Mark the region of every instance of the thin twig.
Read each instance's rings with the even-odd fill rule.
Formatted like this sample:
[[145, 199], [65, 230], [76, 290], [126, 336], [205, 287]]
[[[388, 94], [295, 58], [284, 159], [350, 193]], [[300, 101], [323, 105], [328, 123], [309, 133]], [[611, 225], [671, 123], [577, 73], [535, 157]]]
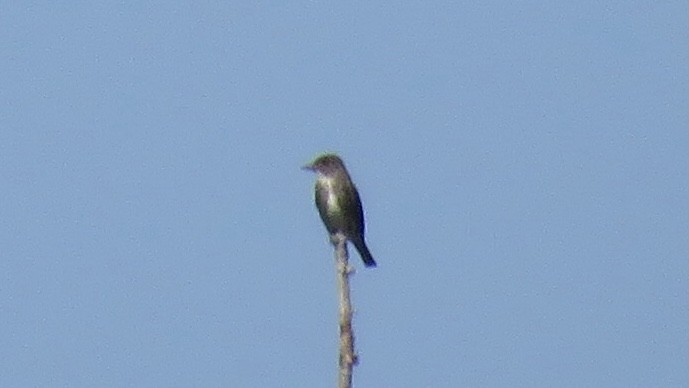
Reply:
[[335, 252], [339, 300], [339, 317], [340, 339], [338, 388], [351, 388], [352, 384], [353, 366], [357, 364], [357, 357], [354, 350], [354, 333], [352, 327], [352, 309], [350, 297], [350, 292], [349, 279], [351, 272], [348, 262], [348, 254], [345, 236], [338, 234], [333, 236], [333, 243], [335, 247]]

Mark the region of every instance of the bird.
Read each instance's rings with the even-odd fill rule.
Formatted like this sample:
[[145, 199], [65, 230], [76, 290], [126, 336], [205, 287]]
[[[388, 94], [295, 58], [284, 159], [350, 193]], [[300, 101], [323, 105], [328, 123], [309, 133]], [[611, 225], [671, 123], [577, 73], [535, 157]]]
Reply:
[[302, 167], [302, 168], [316, 173], [315, 193], [315, 203], [321, 218], [327, 230], [332, 237], [340, 233], [355, 246], [363, 262], [366, 267], [376, 267], [377, 265], [366, 244], [364, 235], [365, 231], [364, 215], [360, 196], [342, 160], [337, 154], [327, 153], [318, 156], [310, 163]]

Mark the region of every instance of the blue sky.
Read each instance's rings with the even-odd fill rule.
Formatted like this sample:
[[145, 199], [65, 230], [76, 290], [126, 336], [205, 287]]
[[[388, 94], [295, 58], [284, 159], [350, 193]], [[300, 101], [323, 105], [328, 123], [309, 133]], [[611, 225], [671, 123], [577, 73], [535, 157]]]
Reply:
[[0, 359], [0, 386], [141, 387], [322, 387], [336, 384], [337, 310], [332, 251], [313, 204], [313, 176], [298, 168], [322, 151], [336, 151], [344, 158], [364, 200], [368, 241], [379, 268], [365, 270], [353, 250], [356, 341], [361, 363], [355, 370], [356, 387], [677, 387], [688, 385], [688, 193], [687, 2], [346, 2], [79, 2], [5, 2], [0, 13]]

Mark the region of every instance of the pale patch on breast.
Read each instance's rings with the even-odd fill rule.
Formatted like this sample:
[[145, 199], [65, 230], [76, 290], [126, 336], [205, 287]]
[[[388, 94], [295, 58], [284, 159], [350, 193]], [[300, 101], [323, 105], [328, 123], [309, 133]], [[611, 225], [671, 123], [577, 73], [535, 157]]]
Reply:
[[337, 199], [335, 187], [335, 182], [334, 178], [328, 177], [323, 176], [321, 179], [321, 183], [323, 187], [327, 192], [327, 207], [329, 212], [338, 212], [341, 210]]

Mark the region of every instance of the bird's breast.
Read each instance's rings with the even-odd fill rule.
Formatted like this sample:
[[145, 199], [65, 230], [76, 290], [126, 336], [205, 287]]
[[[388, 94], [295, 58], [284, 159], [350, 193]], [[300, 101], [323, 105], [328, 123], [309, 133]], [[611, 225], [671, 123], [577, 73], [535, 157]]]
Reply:
[[321, 177], [319, 180], [319, 188], [325, 200], [327, 208], [329, 213], [335, 212], [339, 212], [340, 210], [335, 179], [330, 177]]

